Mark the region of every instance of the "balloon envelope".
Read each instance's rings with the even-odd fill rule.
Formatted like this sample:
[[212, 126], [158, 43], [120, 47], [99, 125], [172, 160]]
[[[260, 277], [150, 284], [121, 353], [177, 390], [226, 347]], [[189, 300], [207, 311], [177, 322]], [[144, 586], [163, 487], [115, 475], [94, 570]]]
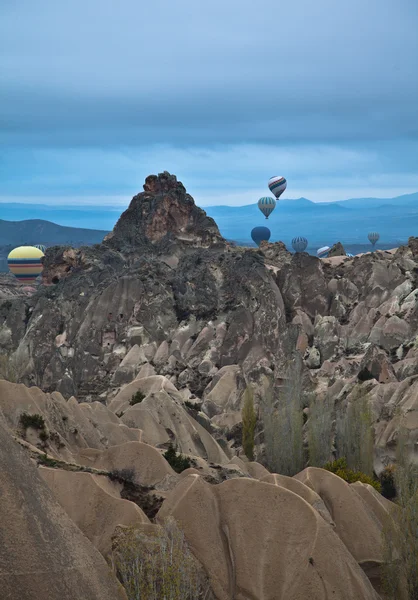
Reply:
[[42, 273], [43, 267], [41, 260], [44, 254], [40, 249], [33, 246], [23, 246], [13, 249], [8, 256], [8, 265], [9, 269], [20, 282], [34, 282], [38, 276]]
[[268, 186], [270, 190], [276, 197], [278, 199], [285, 190], [287, 186], [287, 182], [285, 178], [281, 176], [274, 176], [269, 179]]
[[308, 240], [304, 237], [299, 236], [292, 239], [292, 246], [296, 253], [297, 252], [304, 252], [306, 249], [308, 244]]
[[40, 250], [45, 254], [46, 250], [46, 246], [42, 244], [35, 244], [34, 247]]
[[317, 250], [317, 256], [320, 257], [325, 257], [328, 252], [329, 252], [330, 248], [329, 246], [325, 246], [320, 248]]
[[267, 227], [261, 226], [252, 229], [251, 234], [251, 236], [254, 242], [259, 246], [262, 241], [266, 241], [270, 240], [271, 232]]
[[374, 246], [379, 239], [380, 238], [380, 234], [376, 232], [371, 232], [368, 235], [368, 239]]
[[270, 197], [261, 197], [258, 202], [258, 206], [260, 210], [264, 215], [268, 220], [269, 215], [272, 213], [276, 206], [276, 201], [274, 198]]

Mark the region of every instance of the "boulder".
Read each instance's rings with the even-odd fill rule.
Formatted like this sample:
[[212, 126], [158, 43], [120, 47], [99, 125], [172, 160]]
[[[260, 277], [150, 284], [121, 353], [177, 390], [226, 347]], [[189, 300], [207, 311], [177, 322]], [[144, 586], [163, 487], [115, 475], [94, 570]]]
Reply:
[[394, 369], [385, 352], [373, 344], [370, 345], [361, 361], [358, 374], [358, 378], [362, 381], [373, 378], [377, 380], [380, 383], [385, 383], [397, 381], [397, 378]]

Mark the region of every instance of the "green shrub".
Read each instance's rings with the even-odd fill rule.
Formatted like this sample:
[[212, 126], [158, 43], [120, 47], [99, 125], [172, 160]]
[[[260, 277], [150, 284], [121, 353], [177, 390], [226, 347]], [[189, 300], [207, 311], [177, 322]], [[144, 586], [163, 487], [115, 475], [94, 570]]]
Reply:
[[380, 481], [382, 490], [381, 492], [384, 497], [390, 500], [394, 499], [396, 496], [395, 470], [395, 467], [393, 464], [386, 466], [380, 476]]
[[39, 455], [37, 461], [38, 459], [38, 464], [52, 468], [57, 466], [58, 462], [55, 460], [47, 456], [47, 454], [43, 454], [45, 455]]
[[20, 423], [25, 430], [30, 427], [37, 430], [45, 430], [46, 425], [43, 416], [39, 414], [29, 414], [25, 412], [20, 415]]
[[113, 469], [109, 474], [109, 478], [112, 480], [125, 481], [131, 483], [133, 483], [135, 478], [135, 472], [133, 468], [125, 468], [123, 469]]
[[180, 473], [186, 469], [191, 467], [191, 462], [189, 458], [177, 453], [176, 448], [170, 443], [169, 447], [163, 456], [174, 470], [178, 473]]
[[139, 390], [131, 397], [130, 404], [132, 406], [142, 402], [146, 396]]
[[324, 465], [324, 469], [325, 469], [335, 474], [344, 480], [349, 483], [354, 483], [358, 481], [373, 486], [381, 494], [381, 485], [379, 481], [371, 477], [366, 474], [359, 471], [355, 471], [348, 468], [346, 458], [342, 457], [332, 462], [329, 462]]
[[39, 437], [42, 443], [46, 444], [47, 440], [48, 442], [49, 436], [46, 430], [44, 429], [42, 429], [39, 434]]
[[190, 409], [196, 411], [200, 410], [201, 404], [199, 405], [198, 403], [194, 403], [188, 400], [185, 400], [184, 403], [185, 406]]

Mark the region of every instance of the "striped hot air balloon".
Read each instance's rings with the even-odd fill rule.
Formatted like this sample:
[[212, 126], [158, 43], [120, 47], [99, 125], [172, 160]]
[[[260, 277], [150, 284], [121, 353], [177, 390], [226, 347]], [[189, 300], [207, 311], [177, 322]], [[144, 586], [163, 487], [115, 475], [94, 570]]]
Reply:
[[275, 196], [278, 199], [285, 190], [287, 186], [287, 182], [285, 178], [281, 176], [274, 176], [269, 179], [268, 186], [270, 190]]
[[380, 238], [380, 234], [376, 232], [371, 232], [368, 234], [368, 238], [372, 245], [374, 247], [376, 243], [379, 239]]
[[308, 244], [308, 240], [304, 237], [299, 236], [292, 239], [292, 246], [296, 253], [297, 252], [304, 252], [306, 249]]
[[325, 246], [320, 248], [317, 250], [317, 256], [320, 258], [322, 258], [326, 257], [331, 248], [329, 246]]
[[9, 253], [7, 261], [9, 269], [20, 282], [34, 282], [38, 276], [42, 273], [43, 267], [41, 260], [44, 254], [40, 249], [33, 246], [22, 246], [14, 249]]
[[42, 244], [35, 244], [34, 247], [40, 250], [45, 254], [46, 250], [46, 246]]
[[276, 206], [276, 201], [274, 198], [270, 197], [261, 197], [258, 202], [258, 206], [260, 210], [264, 215], [268, 220], [269, 215], [272, 213]]

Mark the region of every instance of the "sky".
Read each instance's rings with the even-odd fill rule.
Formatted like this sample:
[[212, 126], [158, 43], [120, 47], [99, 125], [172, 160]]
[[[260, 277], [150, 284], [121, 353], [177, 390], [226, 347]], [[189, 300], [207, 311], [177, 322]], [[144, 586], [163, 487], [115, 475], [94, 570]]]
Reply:
[[418, 191], [418, 0], [349, 0], [257, 0], [168, 1], [108, 0], [0, 0], [0, 201], [70, 204], [127, 205], [132, 196], [141, 191], [145, 176], [166, 170], [177, 175], [200, 206], [249, 204], [268, 194], [267, 181], [272, 175], [284, 175], [289, 183], [283, 198], [305, 197], [318, 202], [358, 197], [391, 197]]

